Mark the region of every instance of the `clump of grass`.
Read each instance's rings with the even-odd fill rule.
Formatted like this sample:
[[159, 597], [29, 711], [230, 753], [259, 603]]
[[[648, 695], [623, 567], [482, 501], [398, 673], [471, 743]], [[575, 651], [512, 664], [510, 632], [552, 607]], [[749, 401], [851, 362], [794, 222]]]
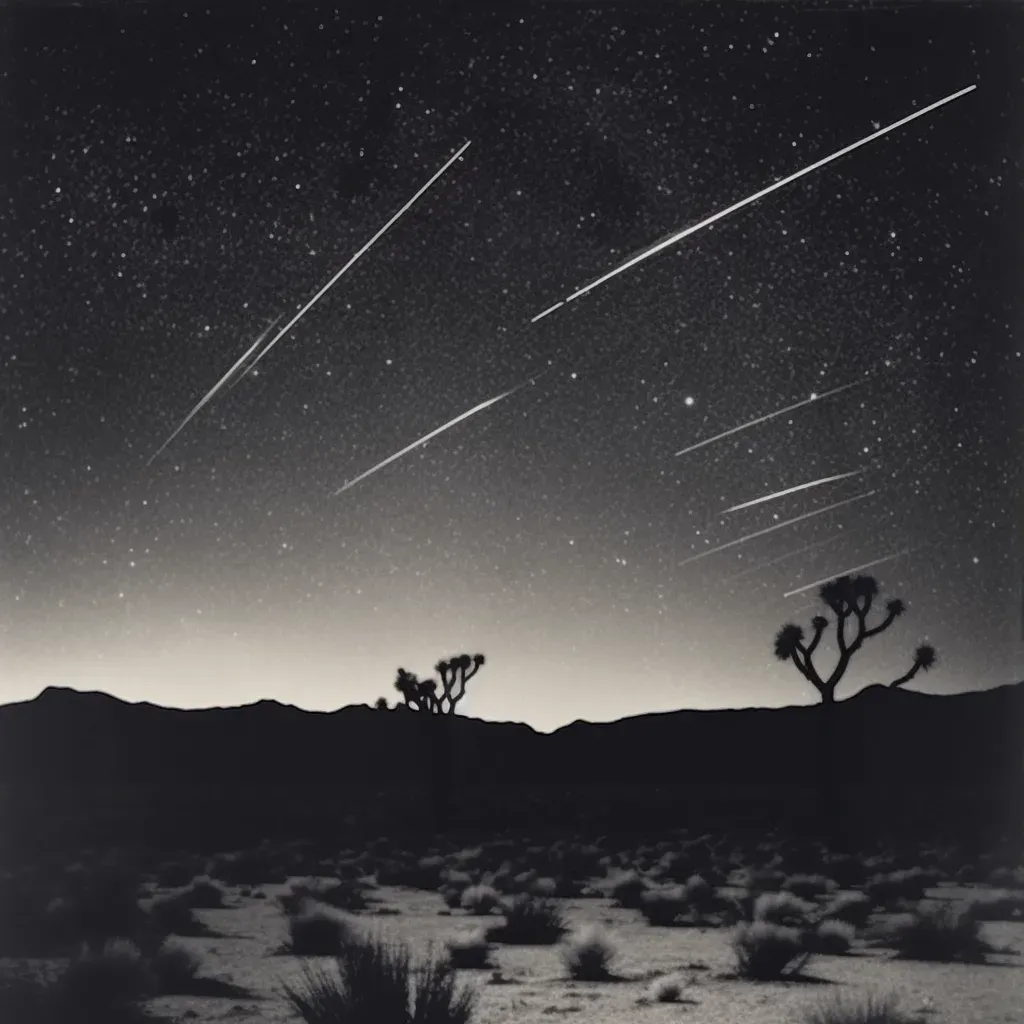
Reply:
[[454, 967], [462, 969], [486, 969], [494, 966], [490, 959], [491, 949], [483, 929], [475, 929], [447, 941], [446, 945], [450, 961]]
[[610, 892], [613, 899], [618, 906], [628, 909], [641, 909], [643, 893], [647, 891], [648, 887], [647, 881], [638, 872], [631, 870], [620, 874], [612, 884]]
[[920, 1024], [899, 1010], [895, 996], [870, 994], [864, 997], [845, 997], [841, 994], [837, 994], [808, 1009], [803, 1017], [803, 1024]]
[[668, 927], [674, 925], [686, 906], [681, 886], [670, 889], [653, 889], [643, 892], [641, 898], [640, 911], [649, 924], [653, 926]]
[[149, 917], [153, 927], [166, 934], [188, 937], [200, 937], [209, 935], [209, 929], [196, 916], [193, 910], [180, 894], [156, 898], [150, 905]]
[[507, 900], [503, 906], [505, 921], [503, 925], [493, 927], [486, 932], [488, 940], [518, 945], [553, 945], [566, 933], [567, 929], [563, 915], [558, 906], [551, 901], [522, 894]]
[[743, 977], [755, 980], [780, 980], [797, 976], [806, 965], [811, 953], [806, 949], [802, 934], [798, 929], [775, 924], [766, 920], [756, 920], [739, 924], [733, 939], [733, 948], [737, 958], [738, 973]]
[[660, 1003], [675, 1003], [680, 1001], [684, 985], [677, 979], [669, 977], [655, 979], [649, 990], [649, 997], [652, 1001]]
[[978, 921], [1018, 921], [1024, 919], [1024, 896], [1018, 895], [989, 896], [972, 902], [967, 908], [967, 912]]
[[288, 917], [289, 937], [282, 951], [299, 956], [338, 956], [355, 938], [354, 926], [348, 917], [334, 908], [308, 900], [299, 910]]
[[353, 912], [365, 909], [367, 904], [359, 883], [354, 881], [328, 880], [313, 878], [291, 881], [287, 890], [277, 898], [287, 913], [295, 913], [303, 903], [310, 900], [342, 910]]
[[845, 922], [833, 919], [828, 919], [820, 922], [814, 930], [806, 933], [804, 937], [807, 948], [817, 953], [833, 955], [842, 955], [848, 953], [853, 944], [856, 932], [853, 926]]
[[891, 906], [900, 901], [919, 901], [925, 897], [927, 884], [930, 880], [920, 867], [900, 870], [874, 876], [868, 883], [866, 889], [867, 895], [878, 905]]
[[578, 933], [566, 940], [561, 950], [561, 958], [570, 976], [576, 981], [605, 981], [611, 978], [610, 964], [618, 953], [605, 934], [595, 927], [591, 926], [583, 929]]
[[487, 885], [471, 885], [462, 891], [459, 904], [471, 914], [483, 916], [488, 914], [501, 905], [501, 895], [494, 887]]
[[997, 952], [981, 937], [979, 920], [967, 909], [942, 906], [933, 909], [919, 910], [895, 923], [889, 933], [888, 942], [897, 952], [897, 958], [935, 962], [985, 963], [989, 953]]
[[114, 939], [106, 942], [100, 951], [86, 949], [70, 961], [56, 983], [51, 997], [56, 1019], [63, 1022], [122, 1021], [135, 1018], [139, 1011], [139, 1004], [158, 992], [157, 980], [136, 944], [126, 939]]
[[755, 900], [753, 906], [753, 921], [765, 921], [773, 924], [800, 929], [810, 927], [811, 918], [816, 909], [815, 905], [787, 892], [761, 894]]
[[446, 959], [431, 959], [415, 971], [407, 947], [377, 939], [364, 939], [347, 945], [330, 970], [308, 964], [303, 964], [303, 983], [285, 987], [285, 995], [293, 1010], [308, 1024], [361, 1024], [365, 1021], [385, 1024], [469, 1024], [475, 1006], [476, 994], [472, 989], [458, 990], [455, 969]]
[[225, 892], [223, 888], [208, 876], [202, 875], [193, 878], [189, 885], [179, 894], [179, 898], [188, 906], [194, 909], [222, 909], [225, 905]]
[[865, 927], [874, 909], [874, 904], [868, 896], [862, 893], [841, 893], [832, 899], [824, 909], [823, 918], [841, 921], [858, 928]]
[[194, 990], [196, 981], [202, 962], [196, 953], [179, 943], [171, 941], [163, 944], [150, 962], [152, 971], [155, 977], [161, 994], [168, 995], [187, 994]]
[[799, 898], [810, 901], [822, 896], [828, 895], [837, 889], [837, 884], [831, 879], [819, 874], [806, 874], [798, 873], [788, 877], [782, 886], [782, 891], [791, 893]]

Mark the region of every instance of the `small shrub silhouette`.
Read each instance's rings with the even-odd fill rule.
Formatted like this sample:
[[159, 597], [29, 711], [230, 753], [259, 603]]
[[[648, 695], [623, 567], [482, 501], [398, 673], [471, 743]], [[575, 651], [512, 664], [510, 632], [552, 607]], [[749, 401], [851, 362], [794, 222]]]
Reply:
[[849, 952], [854, 942], [856, 931], [853, 925], [835, 919], [821, 921], [814, 930], [806, 933], [804, 937], [806, 946], [812, 952], [831, 955], [842, 955]]
[[302, 906], [299, 911], [288, 918], [289, 938], [283, 951], [300, 956], [338, 956], [355, 938], [355, 930], [351, 921], [340, 912], [328, 906], [309, 901]]
[[671, 889], [652, 889], [641, 893], [640, 911], [649, 924], [653, 926], [668, 927], [673, 926], [686, 907], [682, 886]]
[[1024, 895], [1018, 895], [991, 896], [974, 901], [968, 905], [966, 912], [978, 921], [1019, 921], [1024, 919]]
[[901, 901], [918, 901], [924, 898], [930, 880], [921, 868], [911, 868], [877, 875], [871, 878], [866, 887], [866, 893], [877, 905], [892, 906]]
[[841, 893], [832, 899], [824, 908], [823, 918], [841, 921], [861, 929], [866, 926], [874, 907], [873, 901], [866, 895], [862, 893]]
[[149, 917], [155, 930], [166, 934], [187, 937], [199, 937], [209, 935], [209, 930], [205, 924], [198, 919], [190, 905], [179, 894], [155, 899], [150, 905]]
[[85, 950], [69, 962], [56, 985], [56, 1002], [63, 1010], [65, 1016], [78, 1013], [81, 1021], [117, 1020], [134, 1017], [140, 1002], [157, 993], [157, 980], [135, 943], [124, 939], [114, 939], [106, 942], [100, 951]]
[[613, 899], [618, 906], [628, 909], [637, 909], [641, 907], [643, 894], [649, 887], [647, 880], [635, 871], [628, 871], [619, 875], [613, 882], [610, 892]]
[[155, 977], [159, 991], [163, 995], [188, 994], [194, 990], [201, 963], [200, 958], [192, 951], [181, 944], [170, 941], [163, 944], [149, 963]]
[[810, 926], [812, 917], [816, 910], [815, 905], [792, 894], [783, 892], [763, 894], [757, 897], [753, 906], [753, 921], [765, 921], [773, 924], [802, 929]]
[[895, 997], [891, 995], [882, 996], [871, 994], [864, 997], [850, 997], [838, 994], [821, 1001], [807, 1010], [803, 1019], [803, 1024], [921, 1024], [921, 1021], [909, 1017], [899, 1010]]
[[459, 991], [454, 967], [445, 959], [431, 959], [414, 971], [408, 947], [376, 939], [363, 939], [348, 946], [336, 959], [333, 971], [304, 963], [302, 984], [285, 987], [285, 995], [293, 1010], [308, 1024], [363, 1024], [369, 1022], [384, 1024], [469, 1024], [476, 1002], [475, 991], [467, 988]]
[[794, 874], [787, 878], [782, 887], [782, 891], [791, 893], [805, 900], [813, 900], [819, 897], [831, 894], [837, 887], [837, 883], [831, 879], [819, 874]]
[[757, 920], [751, 923], [744, 922], [738, 925], [733, 940], [733, 948], [737, 958], [738, 973], [743, 977], [754, 980], [779, 980], [795, 977], [804, 969], [810, 957], [810, 952], [806, 949], [802, 934], [798, 929], [779, 925], [763, 920]]
[[511, 898], [503, 904], [505, 924], [487, 929], [487, 940], [517, 945], [554, 945], [566, 933], [567, 927], [561, 911], [557, 905], [547, 900], [523, 894]]
[[178, 895], [192, 909], [222, 909], [225, 905], [225, 890], [207, 875], [196, 876], [187, 887]]
[[485, 885], [468, 886], [461, 894], [460, 906], [471, 914], [484, 916], [489, 914], [501, 905], [501, 895], [495, 888]]
[[651, 985], [649, 992], [649, 997], [652, 1001], [660, 1003], [675, 1003], [680, 1001], [684, 986], [680, 981], [674, 978], [663, 977], [655, 980]]
[[476, 929], [449, 940], [446, 944], [450, 961], [454, 967], [461, 969], [488, 969], [494, 966], [491, 960], [491, 949], [483, 929]]
[[616, 955], [616, 949], [600, 929], [592, 926], [583, 929], [578, 933], [566, 940], [561, 950], [561, 958], [570, 976], [576, 981], [605, 981], [611, 978], [610, 966]]
[[942, 906], [934, 909], [919, 910], [894, 924], [889, 934], [889, 943], [896, 950], [898, 959], [941, 962], [985, 963], [989, 953], [997, 952], [980, 935], [980, 922], [967, 909]]
[[332, 880], [309, 878], [291, 882], [286, 892], [279, 897], [280, 903], [287, 913], [295, 913], [304, 901], [310, 900], [345, 911], [354, 913], [366, 908], [367, 904], [361, 883], [355, 880]]

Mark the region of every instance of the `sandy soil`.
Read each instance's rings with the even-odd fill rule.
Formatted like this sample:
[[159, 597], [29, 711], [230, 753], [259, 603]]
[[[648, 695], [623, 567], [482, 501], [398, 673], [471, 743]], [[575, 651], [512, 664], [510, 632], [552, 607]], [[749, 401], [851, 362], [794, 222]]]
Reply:
[[[607, 899], [562, 900], [572, 925], [600, 924], [620, 952], [613, 968], [625, 981], [576, 984], [565, 977], [557, 947], [496, 946], [492, 959], [510, 983], [492, 984], [490, 971], [461, 971], [461, 979], [481, 992], [476, 1020], [481, 1024], [538, 1024], [559, 1016], [578, 1014], [586, 1024], [675, 1021], [684, 1018], [696, 1024], [786, 1024], [800, 1021], [805, 1007], [833, 993], [893, 992], [905, 1010], [917, 1012], [933, 1024], [1024, 1024], [1024, 957], [998, 956], [990, 966], [922, 963], [894, 960], [890, 951], [859, 949], [849, 956], [817, 956], [810, 962], [803, 982], [761, 983], [724, 979], [734, 966], [727, 929], [659, 928], [648, 926], [638, 912], [612, 907]], [[243, 987], [252, 998], [167, 997], [152, 1001], [150, 1009], [172, 1020], [199, 1023], [233, 1020], [274, 1024], [297, 1021], [281, 994], [282, 983], [301, 976], [298, 958], [274, 953], [286, 936], [285, 918], [274, 898], [285, 886], [265, 886], [268, 899], [243, 898], [230, 889], [232, 908], [196, 913], [223, 937], [178, 940], [203, 955], [203, 975]], [[480, 920], [458, 912], [442, 916], [443, 902], [438, 894], [384, 887], [372, 894], [382, 902], [356, 916], [364, 927], [406, 941], [418, 957]], [[691, 981], [680, 1003], [637, 1005], [655, 975], [670, 975]], [[1024, 953], [1024, 923], [992, 923], [984, 925], [987, 939]], [[956, 898], [956, 890], [942, 890], [942, 898]]]

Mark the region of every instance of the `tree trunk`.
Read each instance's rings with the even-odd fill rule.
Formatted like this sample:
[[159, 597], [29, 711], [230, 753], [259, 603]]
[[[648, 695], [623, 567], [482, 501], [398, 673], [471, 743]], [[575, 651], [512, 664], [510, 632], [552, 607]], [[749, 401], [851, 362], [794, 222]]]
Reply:
[[838, 788], [836, 746], [836, 705], [831, 691], [826, 691], [819, 716], [817, 763], [819, 780], [819, 819], [822, 839], [830, 843], [838, 842], [841, 831], [842, 813]]

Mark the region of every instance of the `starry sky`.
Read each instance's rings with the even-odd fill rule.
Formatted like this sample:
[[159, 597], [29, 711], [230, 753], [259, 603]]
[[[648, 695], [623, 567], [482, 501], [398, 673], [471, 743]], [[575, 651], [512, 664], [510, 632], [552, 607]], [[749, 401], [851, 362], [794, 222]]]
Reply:
[[[909, 611], [856, 657], [839, 696], [903, 674], [920, 642], [936, 646], [940, 663], [911, 686], [941, 694], [1024, 679], [1021, 504], [1024, 319], [1021, 315], [1024, 11], [1014, 6], [921, 5], [849, 10], [812, 5], [524, 4], [465, 5], [251, 4], [243, 15], [210, 3], [13, 4], [0, 11], [0, 474], [0, 700], [24, 700], [53, 684], [187, 708], [270, 699], [323, 710], [389, 695], [399, 665], [427, 676], [437, 659], [464, 651], [488, 656], [459, 710], [549, 730], [577, 718], [604, 720], [656, 710], [811, 703], [816, 693], [771, 651], [777, 627], [815, 614], [813, 582], [894, 555], [867, 570]], [[973, 92], [670, 247], [534, 324], [530, 318], [647, 247], [895, 120], [973, 83]], [[219, 392], [157, 457], [152, 456], [265, 328], [288, 321], [467, 140], [473, 145], [237, 385]], [[520, 388], [338, 495], [341, 486], [464, 411]], [[674, 453], [732, 428], [848, 384], [846, 389], [687, 453]], [[840, 473], [853, 475], [729, 513], [731, 506]]]

